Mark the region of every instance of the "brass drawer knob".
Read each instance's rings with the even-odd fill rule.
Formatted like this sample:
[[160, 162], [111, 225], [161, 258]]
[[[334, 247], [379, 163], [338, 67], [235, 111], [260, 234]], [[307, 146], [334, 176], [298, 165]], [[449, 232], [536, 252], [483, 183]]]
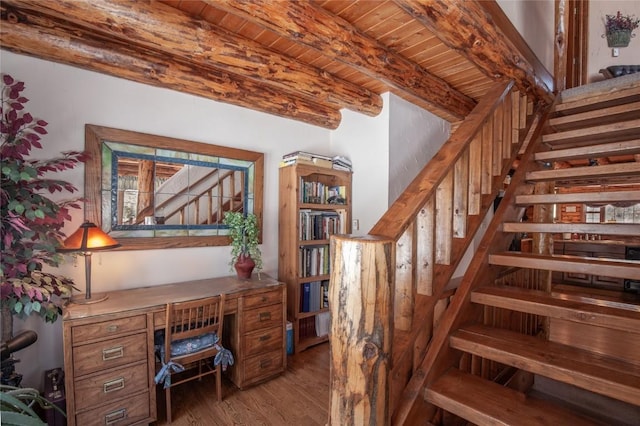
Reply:
[[102, 359], [103, 361], [107, 361], [123, 357], [124, 355], [124, 350], [123, 346], [119, 346], [117, 347], [108, 349], [104, 349], [102, 352]]
[[105, 425], [108, 426], [118, 422], [126, 418], [126, 410], [127, 409], [123, 408], [114, 411], [105, 415]]
[[269, 312], [261, 312], [259, 315], [259, 320], [262, 321], [267, 321], [271, 319], [271, 313]]
[[106, 382], [103, 385], [103, 393], [106, 394], [119, 390], [124, 389], [125, 385], [125, 381], [123, 377], [120, 377], [120, 378]]

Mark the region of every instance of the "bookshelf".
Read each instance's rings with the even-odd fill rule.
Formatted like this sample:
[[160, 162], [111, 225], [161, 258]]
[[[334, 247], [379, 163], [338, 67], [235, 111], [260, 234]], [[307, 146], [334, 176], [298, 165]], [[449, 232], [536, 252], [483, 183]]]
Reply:
[[299, 352], [311, 346], [328, 340], [329, 310], [327, 295], [330, 277], [330, 258], [329, 239], [331, 234], [347, 234], [351, 232], [351, 172], [331, 169], [307, 164], [297, 163], [280, 168], [279, 213], [279, 280], [287, 283], [287, 308], [288, 318], [293, 324], [295, 353]]

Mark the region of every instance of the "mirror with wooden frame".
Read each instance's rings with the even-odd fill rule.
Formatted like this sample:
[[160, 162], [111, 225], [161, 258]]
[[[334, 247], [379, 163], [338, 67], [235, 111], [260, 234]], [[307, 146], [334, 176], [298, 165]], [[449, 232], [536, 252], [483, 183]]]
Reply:
[[85, 166], [85, 219], [95, 223], [119, 242], [123, 249], [149, 249], [229, 245], [228, 227], [222, 223], [225, 211], [254, 213], [262, 224], [264, 154], [256, 152], [87, 124], [85, 130], [85, 148], [90, 157]]

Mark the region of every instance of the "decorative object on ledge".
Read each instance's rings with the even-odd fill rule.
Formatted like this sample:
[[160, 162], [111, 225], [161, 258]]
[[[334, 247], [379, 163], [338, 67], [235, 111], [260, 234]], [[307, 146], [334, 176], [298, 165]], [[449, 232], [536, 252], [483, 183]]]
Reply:
[[636, 35], [631, 33], [635, 29], [639, 27], [640, 19], [634, 17], [634, 15], [622, 15], [619, 10], [616, 15], [606, 15], [605, 29], [606, 31], [605, 35], [607, 39], [608, 47], [627, 47], [629, 44], [632, 37]]
[[96, 303], [107, 299], [109, 295], [103, 294], [92, 298], [91, 291], [91, 256], [93, 251], [103, 251], [120, 247], [120, 244], [104, 232], [93, 223], [86, 221], [70, 236], [63, 242], [63, 247], [57, 250], [61, 252], [78, 252], [85, 257], [85, 267], [86, 289], [84, 298], [72, 298], [73, 303], [83, 304]]

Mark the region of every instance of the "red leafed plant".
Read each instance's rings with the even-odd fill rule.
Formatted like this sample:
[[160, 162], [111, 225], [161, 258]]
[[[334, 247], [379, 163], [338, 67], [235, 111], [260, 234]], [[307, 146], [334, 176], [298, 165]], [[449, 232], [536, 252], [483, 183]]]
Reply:
[[1, 205], [0, 236], [2, 255], [0, 266], [2, 275], [0, 300], [3, 310], [8, 308], [13, 315], [25, 317], [31, 314], [40, 314], [47, 322], [54, 322], [60, 313], [65, 297], [70, 296], [73, 283], [71, 279], [42, 271], [43, 265], [58, 266], [64, 258], [56, 250], [64, 237], [62, 230], [65, 221], [70, 220], [69, 208], [80, 208], [76, 200], [56, 202], [46, 195], [58, 192], [76, 192], [76, 188], [68, 182], [47, 177], [52, 173], [73, 169], [87, 158], [83, 152], [63, 152], [60, 157], [46, 160], [28, 158], [33, 149], [42, 149], [41, 136], [46, 134], [47, 121], [32, 117], [23, 107], [29, 100], [20, 94], [25, 88], [24, 83], [15, 80], [10, 76], [3, 73], [1, 92], [0, 152], [1, 168], [0, 197]]

